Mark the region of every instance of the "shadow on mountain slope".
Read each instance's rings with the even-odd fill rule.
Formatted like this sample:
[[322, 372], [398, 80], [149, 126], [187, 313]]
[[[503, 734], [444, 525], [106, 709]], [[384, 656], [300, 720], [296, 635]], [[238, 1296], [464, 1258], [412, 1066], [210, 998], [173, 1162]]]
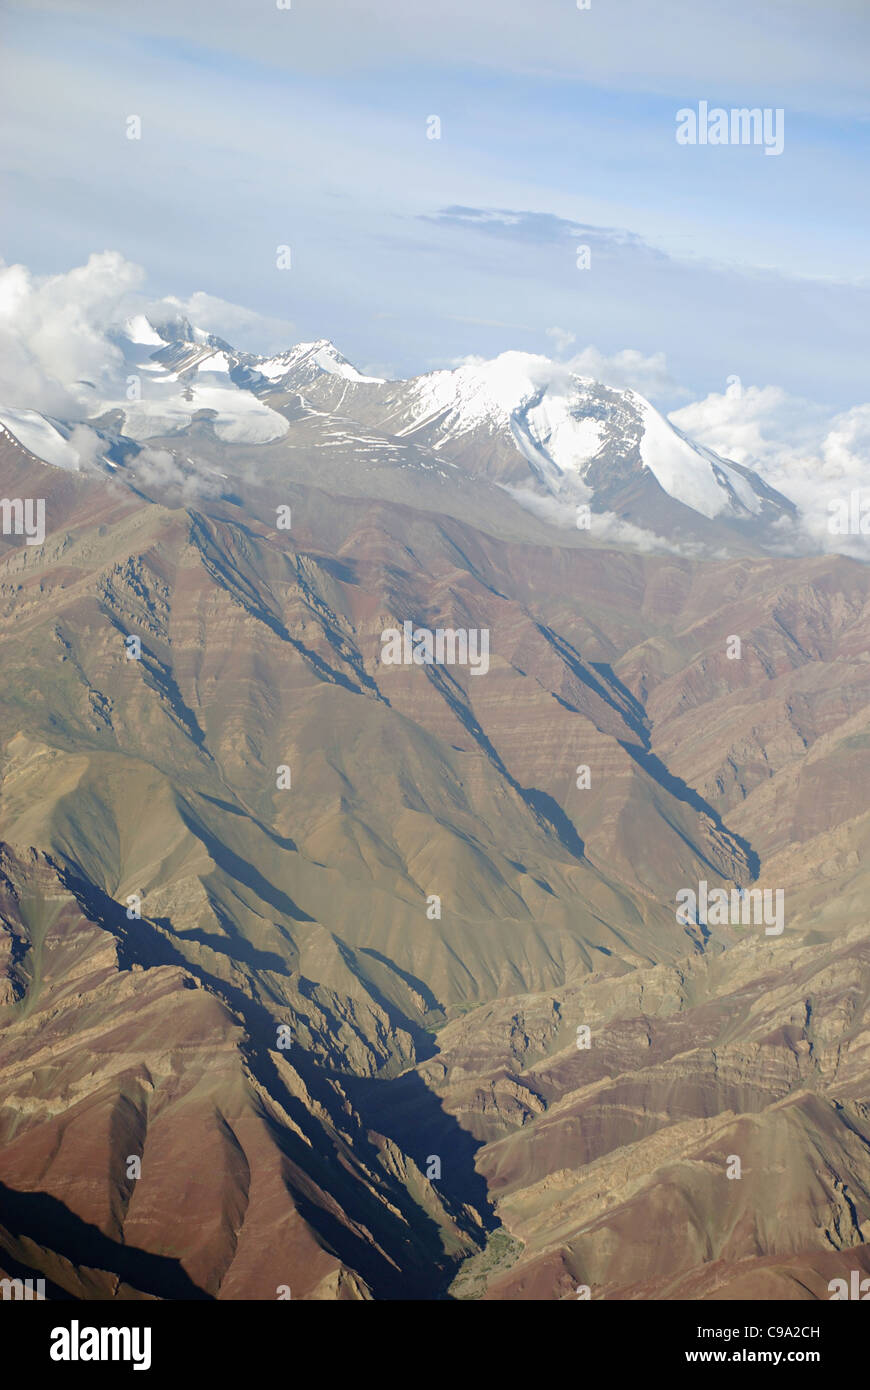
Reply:
[[210, 1296], [190, 1280], [177, 1259], [153, 1254], [114, 1241], [94, 1226], [80, 1219], [61, 1202], [47, 1193], [17, 1191], [0, 1182], [0, 1221], [13, 1236], [24, 1236], [56, 1252], [76, 1265], [112, 1272], [122, 1281], [141, 1291], [163, 1299], [186, 1300], [210, 1300]]

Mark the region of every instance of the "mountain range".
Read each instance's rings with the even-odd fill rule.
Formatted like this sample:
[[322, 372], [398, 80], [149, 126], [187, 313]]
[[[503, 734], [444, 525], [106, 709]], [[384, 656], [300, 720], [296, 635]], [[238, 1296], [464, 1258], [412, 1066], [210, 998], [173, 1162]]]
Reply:
[[[39, 545], [5, 527], [0, 542], [0, 1276], [43, 1276], [50, 1297], [85, 1299], [391, 1299], [699, 1299], [827, 1298], [830, 1279], [870, 1268], [870, 948], [865, 920], [870, 842], [870, 568], [844, 555], [785, 554], [797, 509], [753, 472], [692, 442], [644, 399], [521, 352], [397, 382], [365, 376], [324, 339], [269, 358], [243, 353], [187, 322], [135, 317], [117, 331], [105, 381], [64, 383], [79, 408], [61, 420], [20, 401], [0, 405], [0, 488], [5, 499], [43, 499], [47, 534]], [[411, 628], [488, 633], [489, 667], [382, 661], [383, 634]], [[782, 892], [786, 909], [780, 935], [756, 921], [679, 920], [678, 894], [703, 884], [738, 893]]]
[[[136, 446], [158, 438], [183, 443], [193, 425], [209, 424], [214, 437], [225, 444], [284, 444], [353, 452], [370, 463], [433, 470], [445, 478], [458, 472], [509, 492], [517, 500], [562, 525], [575, 525], [578, 506], [589, 508], [582, 525], [600, 532], [655, 546], [704, 545], [745, 551], [782, 547], [798, 522], [796, 506], [750, 469], [695, 443], [634, 390], [610, 388], [535, 354], [511, 352], [403, 381], [387, 381], [359, 373], [328, 340], [300, 344], [271, 358], [237, 351], [222, 339], [193, 326], [182, 316], [154, 325], [140, 313], [111, 335], [117, 358], [110, 383], [72, 382], [83, 418], [98, 430], [99, 441], [89, 452], [89, 462], [104, 469], [135, 464]], [[47, 462], [75, 468], [80, 465], [67, 422], [0, 404], [0, 424]]]

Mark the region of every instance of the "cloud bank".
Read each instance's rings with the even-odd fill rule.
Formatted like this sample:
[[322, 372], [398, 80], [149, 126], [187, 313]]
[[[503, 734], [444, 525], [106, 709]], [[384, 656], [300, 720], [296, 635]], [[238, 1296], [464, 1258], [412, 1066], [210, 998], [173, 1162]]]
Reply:
[[844, 501], [856, 489], [870, 498], [870, 403], [863, 403], [832, 415], [816, 402], [788, 394], [778, 386], [745, 387], [736, 380], [725, 393], [715, 393], [670, 413], [669, 419], [693, 438], [725, 457], [753, 468], [764, 480], [795, 502], [800, 511], [803, 530], [817, 545], [866, 555], [867, 543], [863, 537], [848, 545], [829, 529], [832, 505]]

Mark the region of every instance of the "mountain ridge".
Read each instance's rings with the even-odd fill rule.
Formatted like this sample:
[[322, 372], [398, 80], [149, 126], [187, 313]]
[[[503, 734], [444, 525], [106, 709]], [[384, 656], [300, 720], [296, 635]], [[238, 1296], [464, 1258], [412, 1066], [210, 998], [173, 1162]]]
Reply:
[[[45, 500], [45, 541], [0, 534], [0, 1060], [0, 1272], [44, 1276], [59, 1297], [264, 1298], [340, 1299], [573, 1298], [584, 1283], [596, 1298], [824, 1298], [828, 1279], [866, 1262], [870, 1194], [866, 932], [870, 570], [847, 557], [650, 553], [539, 519], [491, 478], [434, 448], [329, 410], [331, 395], [385, 391], [321, 368], [302, 391], [263, 391], [286, 430], [264, 443], [223, 438], [196, 398], [198, 365], [226, 348], [184, 338], [170, 348], [195, 399], [183, 428], [138, 442], [101, 424], [112, 467], [71, 470], [44, 463], [9, 435], [0, 437], [2, 492]], [[406, 624], [488, 633], [489, 669], [477, 680], [466, 666], [383, 662], [383, 631]], [[784, 932], [767, 938], [763, 924], [680, 919], [677, 894], [701, 887], [782, 892]], [[740, 1183], [725, 1172], [733, 1154], [744, 1160]]]
[[[226, 444], [259, 445], [292, 439], [301, 420], [327, 444], [343, 431], [348, 452], [359, 446], [387, 457], [408, 446], [420, 447], [445, 464], [509, 490], [522, 505], [555, 508], [549, 519], [592, 531], [603, 522], [605, 538], [620, 526], [623, 543], [643, 543], [644, 534], [663, 543], [782, 549], [783, 537], [796, 529], [797, 508], [750, 469], [727, 460], [691, 440], [634, 390], [609, 388], [534, 353], [506, 352], [488, 362], [475, 361], [398, 382], [360, 374], [327, 339], [299, 344], [271, 357], [237, 351], [222, 339], [194, 327], [182, 316], [153, 323], [139, 314], [115, 337], [127, 375], [126, 393], [93, 401], [84, 391], [85, 420], [109, 438], [102, 465], [114, 467], [137, 447], [182, 437], [204, 420]], [[21, 411], [0, 407], [0, 423], [39, 458], [73, 467], [75, 450], [68, 441], [72, 426], [22, 418]]]

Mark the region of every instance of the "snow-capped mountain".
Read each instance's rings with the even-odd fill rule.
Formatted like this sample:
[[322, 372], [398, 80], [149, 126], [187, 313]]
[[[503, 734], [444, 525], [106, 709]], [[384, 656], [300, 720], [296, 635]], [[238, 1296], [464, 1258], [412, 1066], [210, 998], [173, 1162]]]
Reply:
[[750, 469], [727, 460], [689, 439], [636, 391], [612, 388], [576, 374], [544, 357], [508, 351], [498, 357], [397, 382], [337, 384], [322, 373], [309, 383], [308, 394], [317, 405], [337, 408], [396, 437], [424, 445], [497, 482], [568, 500], [589, 499], [593, 510], [607, 510], [647, 525], [652, 511], [660, 522], [665, 497], [702, 517], [763, 526], [794, 514], [794, 506]]
[[138, 442], [179, 433], [199, 418], [208, 418], [217, 437], [227, 443], [262, 444], [281, 438], [289, 429], [286, 419], [260, 400], [250, 387], [261, 384], [248, 355], [237, 351], [226, 341], [192, 325], [184, 317], [153, 323], [141, 315], [128, 321], [115, 339], [125, 363], [124, 389], [95, 402], [90, 413], [92, 420], [111, 412], [121, 413], [120, 432]]
[[64, 423], [34, 410], [14, 408], [0, 405], [0, 435], [13, 439], [38, 459], [61, 468], [75, 470], [79, 467], [79, 454], [69, 442], [70, 427]]
[[282, 354], [268, 358], [247, 358], [248, 365], [276, 387], [282, 389], [297, 389], [315, 380], [324, 373], [352, 382], [382, 384], [383, 379], [362, 375], [326, 338], [310, 343], [301, 343]]
[[[112, 335], [118, 360], [108, 382], [76, 384], [84, 420], [120, 445], [185, 437], [192, 427], [206, 428], [224, 446], [293, 445], [300, 420], [306, 419], [305, 447], [311, 443], [312, 419], [333, 452], [339, 435], [349, 456], [359, 447], [361, 461], [380, 455], [387, 466], [412, 446], [417, 463], [429, 457], [510, 492], [530, 506], [550, 498], [563, 505], [563, 518], [577, 501], [666, 538], [696, 537], [705, 522], [728, 526], [759, 543], [773, 524], [794, 517], [795, 507], [753, 472], [693, 442], [636, 391], [606, 386], [540, 356], [514, 351], [406, 380], [388, 381], [361, 373], [327, 340], [302, 343], [271, 357], [242, 352], [180, 316], [155, 322], [139, 314]], [[14, 403], [0, 410], [0, 425], [36, 456], [61, 467], [77, 467], [78, 457], [69, 426]]]

